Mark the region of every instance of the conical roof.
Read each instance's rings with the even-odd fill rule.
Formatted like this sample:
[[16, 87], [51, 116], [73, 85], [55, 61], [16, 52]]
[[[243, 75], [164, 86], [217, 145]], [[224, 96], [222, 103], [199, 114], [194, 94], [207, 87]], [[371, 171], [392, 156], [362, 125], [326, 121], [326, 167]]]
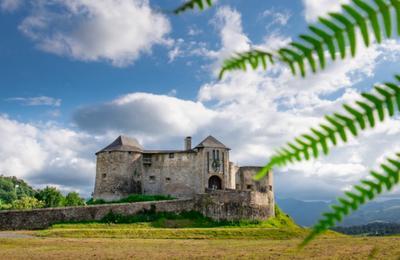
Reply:
[[103, 149], [96, 153], [114, 151], [123, 151], [142, 152], [143, 148], [135, 138], [131, 138], [124, 136], [120, 136], [116, 139], [109, 145]]
[[214, 137], [210, 135], [207, 137], [194, 148], [206, 148], [204, 147], [218, 148], [231, 149], [227, 147], [224, 144], [219, 141]]

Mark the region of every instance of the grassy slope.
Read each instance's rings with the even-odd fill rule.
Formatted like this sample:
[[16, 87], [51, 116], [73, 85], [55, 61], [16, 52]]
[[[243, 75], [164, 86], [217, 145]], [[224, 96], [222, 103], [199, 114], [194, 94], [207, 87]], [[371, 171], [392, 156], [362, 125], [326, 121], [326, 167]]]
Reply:
[[[277, 207], [276, 212], [276, 217], [265, 221], [216, 222], [204, 217], [197, 213], [190, 212], [180, 215], [162, 214], [139, 216], [133, 218], [125, 219], [114, 216], [112, 219], [117, 221], [134, 222], [129, 224], [90, 223], [72, 224], [58, 224], [46, 230], [39, 231], [35, 234], [44, 237], [97, 238], [131, 238], [154, 239], [281, 239], [302, 238], [306, 235], [308, 231], [296, 225], [292, 219]], [[148, 218], [152, 221], [144, 222], [140, 222], [144, 217]], [[334, 236], [332, 232], [327, 236]]]

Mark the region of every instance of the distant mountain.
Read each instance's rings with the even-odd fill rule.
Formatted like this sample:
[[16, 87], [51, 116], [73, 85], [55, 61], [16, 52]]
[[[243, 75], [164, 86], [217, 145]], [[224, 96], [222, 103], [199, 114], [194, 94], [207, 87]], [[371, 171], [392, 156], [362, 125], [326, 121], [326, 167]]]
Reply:
[[[361, 207], [360, 209], [344, 219], [340, 226], [350, 226], [365, 225], [377, 221], [389, 223], [400, 223], [400, 199], [391, 199], [393, 200], [379, 201], [373, 201]], [[332, 203], [320, 201], [310, 202], [290, 198], [288, 199], [279, 199], [278, 197], [277, 202], [281, 209], [292, 217], [299, 225], [306, 226], [311, 226], [317, 222], [323, 212], [329, 210], [329, 205]]]

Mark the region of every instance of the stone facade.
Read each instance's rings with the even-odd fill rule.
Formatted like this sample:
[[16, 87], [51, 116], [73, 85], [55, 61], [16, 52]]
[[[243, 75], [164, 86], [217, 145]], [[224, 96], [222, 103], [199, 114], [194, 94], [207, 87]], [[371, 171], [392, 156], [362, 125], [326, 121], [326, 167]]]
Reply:
[[107, 147], [96, 153], [97, 157], [96, 179], [93, 199], [102, 199], [108, 201], [117, 200], [132, 194], [156, 194], [169, 195], [180, 198], [192, 198], [209, 190], [237, 190], [244, 191], [249, 190], [263, 192], [273, 192], [272, 173], [260, 182], [255, 182], [252, 178], [261, 167], [238, 167], [228, 160], [230, 149], [210, 135], [192, 149], [190, 136], [185, 138], [183, 150], [146, 150], [134, 139], [121, 136]]
[[0, 230], [21, 230], [44, 229], [56, 223], [69, 222], [93, 221], [100, 220], [106, 216], [111, 211], [116, 214], [124, 215], [128, 216], [137, 214], [144, 211], [167, 212], [179, 213], [185, 211], [196, 211], [217, 221], [222, 220], [237, 221], [242, 219], [263, 220], [275, 215], [274, 214], [273, 192], [240, 191], [234, 190], [214, 190], [207, 193], [199, 194], [189, 199], [181, 199], [166, 201], [140, 202], [135, 203], [113, 204], [59, 208], [39, 209], [21, 211], [23, 210], [0, 211]]

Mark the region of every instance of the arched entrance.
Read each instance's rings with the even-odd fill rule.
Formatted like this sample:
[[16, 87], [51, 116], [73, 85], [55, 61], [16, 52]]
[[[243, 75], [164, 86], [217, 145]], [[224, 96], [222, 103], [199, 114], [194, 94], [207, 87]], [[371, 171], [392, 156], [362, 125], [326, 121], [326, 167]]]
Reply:
[[222, 183], [221, 179], [217, 176], [214, 175], [209, 178], [208, 184], [208, 188], [212, 190], [221, 190], [222, 188]]

